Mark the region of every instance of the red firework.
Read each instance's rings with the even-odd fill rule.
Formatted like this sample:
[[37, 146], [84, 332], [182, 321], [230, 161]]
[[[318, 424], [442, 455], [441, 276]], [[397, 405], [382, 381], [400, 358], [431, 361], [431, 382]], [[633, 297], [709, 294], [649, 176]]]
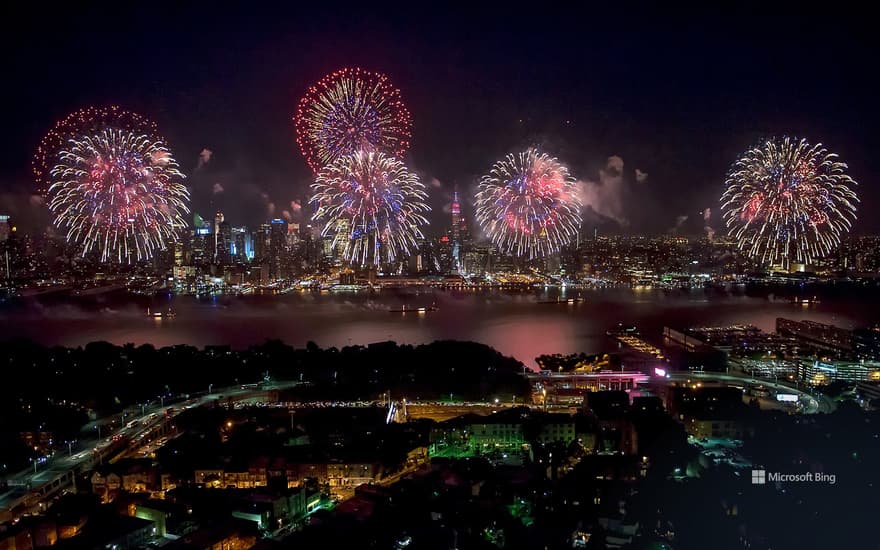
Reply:
[[68, 144], [70, 139], [110, 127], [154, 136], [158, 136], [158, 128], [154, 122], [138, 114], [123, 110], [117, 106], [107, 107], [87, 107], [74, 112], [57, 122], [41, 141], [34, 155], [32, 166], [34, 178], [38, 191], [42, 194], [46, 192], [50, 184], [48, 180], [51, 169], [57, 161], [56, 155], [59, 150]]
[[328, 75], [312, 86], [300, 101], [294, 120], [298, 145], [311, 169], [316, 173], [339, 158], [359, 152], [380, 152], [401, 159], [410, 147], [412, 120], [409, 112], [403, 103], [400, 92], [385, 75], [356, 68], [344, 68]]

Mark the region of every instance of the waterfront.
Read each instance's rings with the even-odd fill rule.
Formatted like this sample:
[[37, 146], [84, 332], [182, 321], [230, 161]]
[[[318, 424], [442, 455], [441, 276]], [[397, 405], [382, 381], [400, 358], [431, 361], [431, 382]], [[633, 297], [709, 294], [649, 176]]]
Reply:
[[[555, 291], [518, 293], [495, 291], [386, 291], [375, 293], [292, 293], [280, 296], [221, 297], [202, 299], [184, 296], [163, 296], [152, 300], [118, 293], [84, 300], [30, 301], [22, 305], [0, 309], [5, 338], [27, 338], [46, 345], [78, 346], [96, 340], [162, 346], [185, 344], [198, 346], [227, 344], [240, 349], [273, 338], [299, 347], [311, 340], [322, 346], [343, 346], [389, 340], [413, 344], [450, 339], [483, 342], [532, 366], [540, 353], [608, 352], [613, 344], [604, 333], [618, 323], [635, 324], [647, 338], [657, 342], [664, 326], [725, 325], [744, 322], [772, 332], [777, 317], [813, 320], [849, 328], [877, 322], [876, 299], [826, 298], [820, 304], [805, 306], [779, 299], [695, 290], [679, 292], [619, 288], [579, 291], [566, 295], [583, 297], [584, 301], [572, 304], [542, 304], [538, 302], [559, 298]], [[148, 305], [154, 311], [174, 310], [174, 318], [154, 319], [146, 316]], [[436, 311], [391, 314], [390, 309], [428, 307], [436, 303]]]

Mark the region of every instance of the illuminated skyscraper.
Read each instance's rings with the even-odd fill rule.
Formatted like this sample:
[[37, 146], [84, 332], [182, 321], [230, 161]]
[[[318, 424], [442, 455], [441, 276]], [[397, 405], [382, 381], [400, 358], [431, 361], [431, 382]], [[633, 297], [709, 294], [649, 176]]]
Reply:
[[213, 257], [213, 247], [212, 224], [204, 219], [196, 213], [193, 218], [193, 234], [191, 244], [191, 260], [194, 265], [201, 265], [209, 263]]
[[219, 224], [218, 243], [219, 241], [218, 252], [216, 263], [219, 265], [228, 265], [234, 262], [232, 252], [233, 246], [232, 229], [229, 222], [224, 221]]
[[250, 261], [254, 258], [254, 242], [253, 235], [244, 227], [232, 228], [231, 254], [234, 262], [239, 263], [246, 263]]
[[213, 226], [213, 235], [214, 237], [212, 258], [215, 263], [219, 263], [219, 254], [221, 247], [220, 225], [224, 222], [224, 216], [222, 212], [219, 211], [215, 214]]
[[339, 219], [337, 223], [337, 228], [335, 233], [338, 237], [336, 239], [336, 245], [333, 251], [334, 259], [338, 259], [343, 257], [346, 246], [348, 243], [348, 237], [350, 230], [349, 220], [345, 219]]
[[282, 278], [282, 268], [283, 260], [287, 247], [287, 223], [281, 219], [272, 219], [270, 227], [268, 259], [269, 269], [269, 279], [276, 279]]
[[6, 280], [11, 278], [11, 269], [10, 250], [11, 246], [10, 237], [12, 234], [12, 226], [10, 220], [10, 216], [6, 215], [0, 215], [0, 251], [4, 275]]
[[456, 268], [454, 255], [455, 251], [454, 243], [447, 234], [443, 234], [438, 241], [437, 252], [437, 267], [441, 274], [446, 274], [451, 273]]
[[460, 204], [456, 185], [451, 208], [452, 221], [451, 236], [452, 266], [452, 270], [456, 271], [460, 269], [461, 263], [461, 226], [462, 222]]
[[264, 222], [254, 233], [253, 238], [253, 245], [254, 259], [256, 263], [264, 263], [267, 261], [269, 254], [269, 249], [271, 225]]
[[10, 215], [0, 215], [0, 242], [7, 240], [11, 232]]
[[453, 243], [461, 243], [461, 212], [457, 189], [456, 185], [451, 209], [452, 221], [452, 237]]

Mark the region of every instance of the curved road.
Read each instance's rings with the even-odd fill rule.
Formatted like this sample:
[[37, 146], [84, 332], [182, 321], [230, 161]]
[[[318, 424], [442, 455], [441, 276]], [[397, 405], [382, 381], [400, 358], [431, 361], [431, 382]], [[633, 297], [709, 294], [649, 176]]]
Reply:
[[673, 381], [701, 380], [716, 381], [726, 383], [735, 383], [743, 385], [761, 385], [773, 390], [797, 394], [804, 403], [804, 414], [829, 413], [834, 410], [833, 401], [826, 396], [802, 390], [800, 387], [784, 382], [767, 380], [745, 375], [741, 375], [726, 373], [704, 372], [671, 372], [667, 375], [667, 379]]

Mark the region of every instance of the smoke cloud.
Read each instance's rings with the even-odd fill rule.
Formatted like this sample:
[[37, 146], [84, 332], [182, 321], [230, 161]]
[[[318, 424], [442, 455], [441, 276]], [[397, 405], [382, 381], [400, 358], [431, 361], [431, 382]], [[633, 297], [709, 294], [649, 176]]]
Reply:
[[677, 234], [685, 222], [688, 220], [689, 216], [685, 215], [680, 215], [676, 217], [675, 226], [668, 231], [672, 234]]
[[715, 230], [711, 227], [710, 223], [711, 219], [711, 208], [706, 207], [703, 212], [704, 228], [707, 238], [710, 242], [714, 240]]
[[259, 196], [265, 210], [265, 217], [272, 220], [275, 216], [276, 207], [274, 202], [271, 201], [268, 193], [254, 186], [251, 188], [256, 191]]
[[603, 170], [600, 170], [600, 177], [607, 178], [618, 178], [622, 179], [622, 175], [624, 167], [624, 160], [619, 156], [613, 155], [607, 159], [606, 166]]
[[218, 183], [214, 183], [212, 189], [212, 193], [215, 195], [224, 193], [225, 190], [222, 184]]
[[644, 183], [647, 181], [648, 177], [648, 173], [642, 171], [636, 167], [635, 172], [635, 178], [637, 183]]
[[598, 182], [589, 179], [576, 182], [582, 204], [601, 216], [612, 219], [622, 226], [630, 225], [623, 213], [623, 208], [625, 185], [623, 174], [624, 162], [621, 157], [614, 155], [607, 159], [605, 167], [599, 171]]
[[201, 169], [210, 162], [213, 153], [210, 149], [205, 148], [199, 153], [199, 157], [197, 165], [195, 170], [197, 171]]

